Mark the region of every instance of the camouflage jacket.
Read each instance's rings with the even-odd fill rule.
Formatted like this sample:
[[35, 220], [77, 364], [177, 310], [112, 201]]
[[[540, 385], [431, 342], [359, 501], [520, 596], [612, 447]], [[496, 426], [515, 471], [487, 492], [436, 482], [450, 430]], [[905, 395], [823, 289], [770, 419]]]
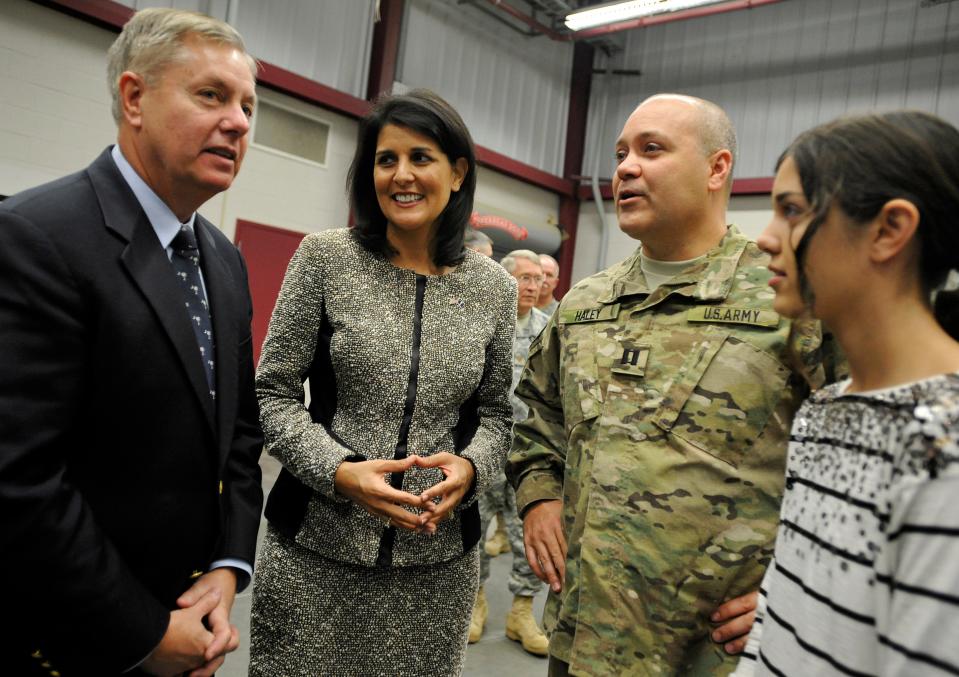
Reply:
[[528, 411], [527, 405], [514, 394], [521, 375], [525, 367], [530, 347], [533, 340], [538, 336], [549, 321], [549, 316], [535, 308], [531, 308], [528, 322], [524, 324], [517, 323], [513, 346], [513, 364], [512, 381], [510, 391], [510, 398], [514, 421], [520, 421], [526, 418]]
[[[519, 513], [540, 499], [563, 499], [563, 523], [569, 546], [566, 578], [560, 595], [550, 594], [545, 613], [551, 654], [569, 663], [572, 675], [722, 675], [731, 672], [737, 662], [709, 640], [709, 615], [721, 602], [757, 589], [772, 553], [783, 486], [786, 445], [791, 419], [809, 388], [789, 367], [790, 323], [773, 311], [766, 256], [732, 226], [719, 245], [702, 260], [654, 291], [647, 287], [638, 250], [630, 258], [577, 284], [566, 296], [544, 331], [531, 347], [526, 370], [515, 394], [532, 408], [526, 421], [516, 424], [507, 473], [516, 488]], [[794, 350], [815, 386], [824, 381], [822, 338], [818, 323], [804, 321], [793, 333]]]

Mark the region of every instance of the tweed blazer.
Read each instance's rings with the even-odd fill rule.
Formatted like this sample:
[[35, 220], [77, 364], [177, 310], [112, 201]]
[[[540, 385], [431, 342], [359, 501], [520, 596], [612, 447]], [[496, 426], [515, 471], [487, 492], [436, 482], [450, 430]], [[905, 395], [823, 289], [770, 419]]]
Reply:
[[[515, 280], [491, 259], [467, 250], [465, 260], [446, 275], [426, 276], [393, 266], [385, 257], [367, 251], [347, 229], [336, 229], [306, 236], [291, 260], [271, 320], [256, 379], [267, 447], [285, 466], [268, 500], [266, 516], [273, 526], [302, 545], [330, 559], [372, 566], [404, 566], [449, 560], [463, 554], [480, 539], [479, 519], [474, 499], [501, 470], [510, 442], [512, 413], [509, 398], [517, 294]], [[475, 485], [450, 519], [441, 522], [433, 536], [388, 527], [334, 491], [334, 473], [341, 462], [431, 455], [445, 450], [469, 459], [475, 468]], [[389, 478], [393, 486], [417, 495], [443, 479], [442, 470], [414, 467]], [[309, 403], [304, 398], [304, 381], [309, 385]]]

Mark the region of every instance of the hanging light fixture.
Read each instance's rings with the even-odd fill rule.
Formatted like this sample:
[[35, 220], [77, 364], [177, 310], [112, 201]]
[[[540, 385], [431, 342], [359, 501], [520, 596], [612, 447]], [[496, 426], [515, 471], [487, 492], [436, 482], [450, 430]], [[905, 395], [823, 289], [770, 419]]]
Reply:
[[711, 4], [718, 4], [725, 0], [628, 0], [624, 1], [611, 2], [576, 11], [566, 15], [565, 24], [571, 31], [577, 31], [598, 26], [606, 25], [653, 15], [678, 11]]

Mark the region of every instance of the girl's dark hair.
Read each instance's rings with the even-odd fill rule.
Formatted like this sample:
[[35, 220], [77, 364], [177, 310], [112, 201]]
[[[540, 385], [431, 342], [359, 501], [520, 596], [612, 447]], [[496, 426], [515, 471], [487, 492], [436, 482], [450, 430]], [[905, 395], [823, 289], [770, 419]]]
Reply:
[[376, 100], [371, 110], [360, 123], [356, 150], [347, 176], [347, 188], [356, 223], [354, 235], [366, 249], [388, 257], [397, 253], [387, 240], [387, 222], [379, 206], [374, 186], [373, 173], [377, 142], [381, 129], [390, 124], [409, 129], [433, 139], [452, 164], [462, 157], [468, 162], [468, 171], [458, 191], [451, 193], [448, 204], [441, 214], [431, 247], [432, 260], [436, 266], [456, 265], [464, 259], [464, 235], [472, 212], [476, 180], [476, 162], [473, 141], [461, 117], [447, 102], [430, 90], [416, 89], [404, 95], [383, 95]]
[[[898, 198], [906, 199], [915, 205], [921, 215], [918, 229], [920, 281], [928, 295], [943, 284], [949, 271], [959, 267], [959, 225], [956, 220], [959, 209], [959, 130], [934, 115], [917, 111], [900, 111], [842, 118], [816, 127], [800, 135], [778, 159], [777, 169], [788, 156], [795, 163], [805, 197], [814, 215], [796, 249], [799, 277], [808, 303], [811, 297], [804, 275], [804, 259], [811, 239], [826, 219], [833, 204], [856, 223], [865, 223], [875, 218], [888, 201]], [[954, 292], [938, 292], [935, 307], [936, 319], [952, 337], [959, 340], [959, 296]]]

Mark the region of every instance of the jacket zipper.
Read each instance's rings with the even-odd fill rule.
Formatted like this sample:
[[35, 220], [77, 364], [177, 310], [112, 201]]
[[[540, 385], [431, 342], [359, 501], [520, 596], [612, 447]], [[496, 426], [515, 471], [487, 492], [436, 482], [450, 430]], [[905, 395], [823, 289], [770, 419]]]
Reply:
[[[398, 461], [408, 457], [408, 438], [416, 400], [422, 328], [422, 316], [427, 278], [422, 275], [416, 274], [416, 289], [413, 322], [411, 361], [402, 421], [393, 458]], [[385, 529], [380, 541], [376, 567], [390, 567], [392, 563], [392, 552], [396, 537], [396, 527], [390, 526]], [[394, 489], [401, 490], [405, 472], [396, 472], [391, 474], [390, 484]]]

